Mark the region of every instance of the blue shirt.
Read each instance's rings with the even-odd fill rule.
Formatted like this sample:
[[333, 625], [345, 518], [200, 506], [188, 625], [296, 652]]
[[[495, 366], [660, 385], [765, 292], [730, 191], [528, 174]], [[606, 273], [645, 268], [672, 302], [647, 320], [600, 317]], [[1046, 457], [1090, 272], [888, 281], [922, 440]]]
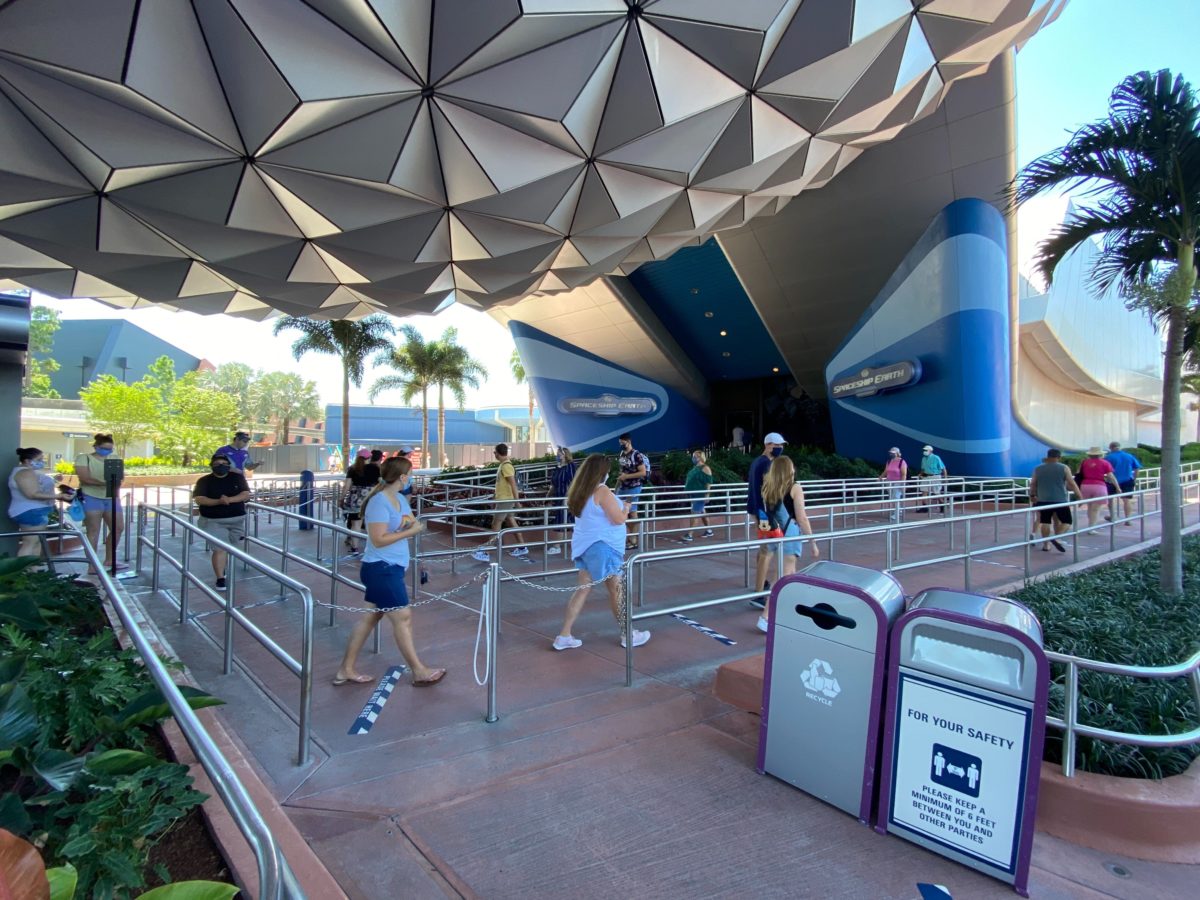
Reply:
[[930, 475], [938, 475], [945, 471], [945, 465], [938, 455], [932, 453], [928, 456], [922, 456], [921, 469], [922, 473]]
[[761, 455], [754, 460], [749, 469], [748, 480], [747, 513], [756, 519], [763, 510], [762, 490], [763, 482], [773, 460], [765, 455]]
[[[408, 502], [402, 495], [398, 497], [399, 510], [382, 491], [374, 494], [368, 501], [363, 511], [364, 529], [369, 533], [369, 526], [374, 523], [384, 523], [388, 533], [400, 530], [403, 517], [413, 515]], [[382, 547], [376, 547], [368, 537], [362, 561], [366, 563], [371, 562], [385, 562], [407, 568], [410, 558], [408, 539], [401, 540]]]
[[1118, 483], [1126, 483], [1135, 479], [1137, 470], [1141, 468], [1140, 463], [1134, 455], [1122, 450], [1108, 452], [1105, 458], [1113, 467], [1115, 477]]
[[245, 471], [245, 464], [250, 460], [250, 452], [248, 448], [244, 449], [240, 449], [236, 448], [231, 445], [227, 445], [218, 449], [213, 455], [222, 455], [227, 457], [230, 461], [232, 468], [239, 470]]

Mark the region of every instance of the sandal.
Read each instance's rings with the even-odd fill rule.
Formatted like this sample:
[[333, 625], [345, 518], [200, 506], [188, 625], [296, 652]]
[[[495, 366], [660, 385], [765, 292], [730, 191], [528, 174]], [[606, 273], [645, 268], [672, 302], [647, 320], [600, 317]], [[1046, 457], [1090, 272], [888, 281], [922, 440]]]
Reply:
[[373, 676], [364, 675], [360, 675], [352, 678], [339, 678], [335, 677], [331, 682], [333, 686], [338, 686], [350, 683], [355, 684], [365, 684], [374, 681]]
[[446, 669], [442, 668], [438, 669], [434, 669], [429, 677], [421, 680], [414, 679], [412, 683], [414, 687], [430, 686], [435, 685], [441, 681], [446, 674]]

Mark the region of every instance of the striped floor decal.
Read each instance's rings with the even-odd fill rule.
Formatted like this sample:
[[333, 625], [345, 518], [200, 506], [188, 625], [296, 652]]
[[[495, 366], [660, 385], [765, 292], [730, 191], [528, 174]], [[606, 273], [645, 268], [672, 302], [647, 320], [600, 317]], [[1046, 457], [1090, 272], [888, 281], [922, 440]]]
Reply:
[[405, 671], [405, 666], [393, 666], [387, 671], [357, 718], [348, 731], [348, 735], [359, 735], [368, 733], [377, 719], [395, 686]]
[[680, 614], [676, 613], [671, 616], [676, 619], [698, 631], [711, 637], [719, 642], [728, 646], [735, 646], [737, 642], [722, 634], [695, 621]]

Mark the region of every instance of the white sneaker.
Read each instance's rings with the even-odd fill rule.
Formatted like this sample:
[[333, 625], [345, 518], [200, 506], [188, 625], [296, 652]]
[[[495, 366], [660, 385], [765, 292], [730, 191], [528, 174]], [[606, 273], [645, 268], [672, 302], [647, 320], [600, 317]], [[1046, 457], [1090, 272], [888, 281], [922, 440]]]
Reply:
[[686, 534], [681, 537], [681, 541], [686, 542], [693, 542], [694, 538], [691, 534]]
[[549, 556], [556, 555], [561, 555], [562, 551], [561, 547], [557, 546], [549, 546], [545, 551], [545, 555]]
[[487, 563], [491, 561], [491, 557], [485, 550], [477, 550], [471, 556], [476, 560]]
[[712, 529], [708, 529], [703, 532], [702, 537], [708, 538], [714, 536], [714, 532]]
[[[637, 647], [645, 644], [651, 639], [651, 633], [647, 630], [645, 631], [634, 629], [632, 633], [633, 641], [632, 646]], [[623, 633], [620, 638], [620, 646], [624, 648], [626, 645], [625, 635]]]
[[769, 630], [769, 621], [764, 617], [760, 616], [757, 620], [757, 628], [760, 632], [767, 633]]
[[581, 647], [583, 642], [579, 639], [573, 637], [560, 635], [555, 637], [552, 646], [555, 651], [561, 651]]
[[528, 556], [529, 551], [527, 547], [522, 546], [517, 548], [513, 549], [510, 554], [511, 556], [519, 558]]

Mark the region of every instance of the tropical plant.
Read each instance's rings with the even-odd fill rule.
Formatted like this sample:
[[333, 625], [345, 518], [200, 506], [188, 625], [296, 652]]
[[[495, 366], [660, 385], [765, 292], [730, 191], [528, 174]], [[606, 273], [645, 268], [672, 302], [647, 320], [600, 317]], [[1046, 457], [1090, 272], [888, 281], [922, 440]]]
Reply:
[[255, 384], [264, 374], [243, 363], [234, 362], [221, 364], [211, 371], [200, 373], [202, 384], [206, 388], [226, 393], [236, 401], [238, 409], [237, 425], [247, 428], [253, 427], [258, 422], [255, 404]]
[[435, 344], [435, 355], [437, 362], [435, 380], [438, 390], [437, 454], [434, 465], [439, 467], [445, 459], [444, 451], [445, 431], [445, 391], [450, 391], [460, 411], [465, 407], [465, 391], [467, 387], [478, 389], [488, 373], [485, 367], [470, 356], [468, 350], [457, 343], [457, 329], [452, 327], [447, 329]]
[[399, 345], [380, 352], [373, 362], [377, 366], [384, 366], [392, 369], [398, 374], [384, 375], [376, 379], [368, 391], [372, 403], [383, 391], [400, 390], [403, 403], [410, 404], [419, 393], [421, 398], [422, 432], [422, 451], [428, 455], [429, 444], [428, 409], [428, 391], [435, 385], [439, 362], [436, 342], [427, 342], [414, 326], [408, 323], [399, 329], [404, 342]]
[[1163, 364], [1161, 518], [1162, 567], [1160, 577], [1164, 594], [1177, 597], [1182, 590], [1180, 463], [1180, 380], [1185, 351], [1185, 331], [1192, 309], [1189, 304], [1197, 281], [1195, 246], [1200, 237], [1200, 106], [1191, 85], [1165, 70], [1156, 73], [1142, 72], [1125, 78], [1111, 94], [1107, 118], [1080, 128], [1065, 145], [1025, 165], [1010, 187], [1011, 198], [1019, 204], [1048, 191], [1082, 188], [1094, 202], [1078, 206], [1067, 221], [1038, 246], [1037, 267], [1049, 283], [1058, 264], [1068, 253], [1086, 241], [1101, 237], [1104, 246], [1090, 277], [1101, 292], [1116, 283], [1132, 296], [1158, 272], [1171, 271], [1153, 300], [1143, 291], [1149, 309], [1165, 326], [1165, 348]]
[[60, 393], [51, 386], [51, 375], [60, 369], [60, 363], [47, 355], [53, 352], [54, 336], [62, 325], [57, 312], [47, 307], [38, 306], [31, 309], [28, 345], [29, 357], [25, 370], [22, 395], [27, 397], [60, 398]]
[[170, 387], [168, 404], [162, 416], [160, 432], [156, 442], [161, 451], [165, 451], [172, 460], [186, 467], [196, 459], [206, 460], [213, 450], [222, 445], [238, 422], [238, 403], [233, 397], [222, 391], [206, 388], [197, 373], [189, 372]]
[[151, 437], [157, 430], [161, 406], [159, 394], [144, 382], [126, 384], [108, 373], [98, 377], [79, 392], [89, 426], [98, 432], [111, 433], [118, 451], [122, 456], [130, 442]]
[[368, 357], [389, 347], [388, 338], [395, 333], [395, 328], [388, 316], [377, 314], [355, 321], [346, 320], [326, 321], [290, 316], [282, 317], [273, 328], [275, 336], [288, 329], [298, 331], [302, 334], [292, 345], [293, 356], [299, 361], [306, 353], [312, 352], [336, 356], [341, 360], [343, 370], [341, 451], [343, 460], [350, 459], [350, 409], [349, 390], [351, 385], [361, 386]]
[[270, 372], [261, 376], [254, 385], [256, 403], [255, 410], [257, 420], [276, 422], [279, 442], [286, 445], [290, 442], [290, 424], [301, 418], [315, 418], [321, 414], [320, 398], [314, 382], [306, 381], [295, 373]]
[[528, 421], [529, 425], [528, 438], [528, 456], [532, 458], [535, 454], [535, 426], [534, 419], [535, 395], [533, 390], [532, 383], [529, 379], [518, 350], [514, 348], [509, 361], [512, 374], [517, 384], [526, 384], [528, 394]]

